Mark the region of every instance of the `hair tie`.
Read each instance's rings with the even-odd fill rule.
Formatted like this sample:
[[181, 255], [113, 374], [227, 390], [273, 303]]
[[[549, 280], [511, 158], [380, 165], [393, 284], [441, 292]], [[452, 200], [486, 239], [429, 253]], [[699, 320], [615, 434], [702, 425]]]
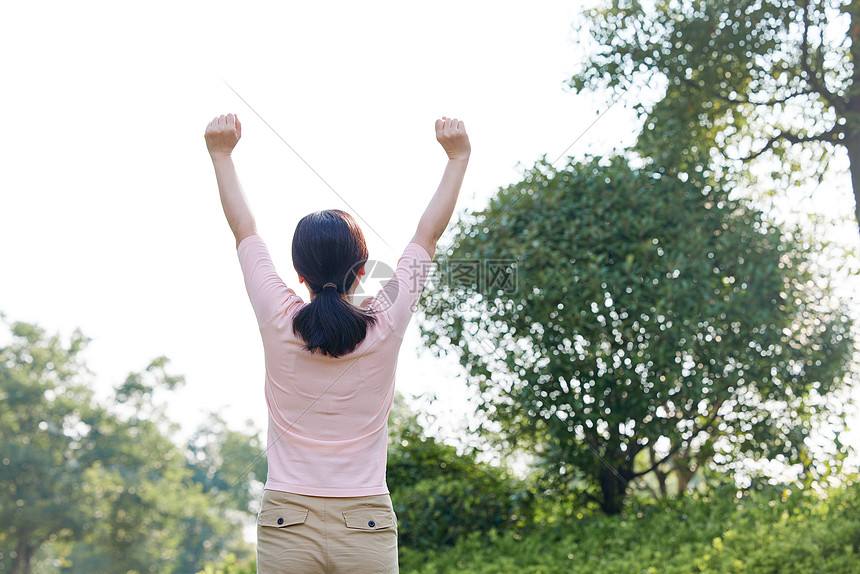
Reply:
[[329, 283], [324, 284], [322, 289], [324, 290], [328, 287], [331, 287], [337, 290], [337, 285], [334, 283], [329, 282]]

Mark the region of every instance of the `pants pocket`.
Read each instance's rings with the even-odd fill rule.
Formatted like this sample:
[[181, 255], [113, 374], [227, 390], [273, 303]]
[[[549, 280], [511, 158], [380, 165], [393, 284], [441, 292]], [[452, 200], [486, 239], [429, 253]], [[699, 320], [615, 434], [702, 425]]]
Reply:
[[266, 527], [283, 528], [299, 524], [303, 524], [306, 520], [309, 512], [308, 509], [285, 507], [278, 507], [274, 507], [261, 510], [258, 516], [257, 525]]
[[347, 528], [350, 529], [372, 531], [387, 529], [396, 527], [396, 518], [393, 511], [389, 508], [363, 507], [344, 511], [342, 514]]
[[397, 525], [396, 515], [389, 504], [374, 502], [343, 507], [341, 514], [343, 520], [338, 533], [333, 533], [329, 546], [333, 564], [337, 565], [332, 569], [333, 574], [394, 574], [398, 572]]
[[314, 574], [325, 571], [325, 549], [322, 542], [325, 537], [317, 526], [310, 508], [285, 500], [283, 496], [277, 494], [264, 496], [262, 508], [257, 517], [257, 573], [262, 574]]

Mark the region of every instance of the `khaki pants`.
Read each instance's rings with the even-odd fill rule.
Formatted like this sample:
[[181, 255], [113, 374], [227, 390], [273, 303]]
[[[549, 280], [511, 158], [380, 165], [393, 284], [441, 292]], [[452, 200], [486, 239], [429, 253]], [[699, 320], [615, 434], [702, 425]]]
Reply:
[[265, 489], [257, 522], [257, 574], [308, 574], [315, 573], [385, 574], [398, 573], [397, 528], [396, 518], [389, 495], [344, 498], [310, 497]]

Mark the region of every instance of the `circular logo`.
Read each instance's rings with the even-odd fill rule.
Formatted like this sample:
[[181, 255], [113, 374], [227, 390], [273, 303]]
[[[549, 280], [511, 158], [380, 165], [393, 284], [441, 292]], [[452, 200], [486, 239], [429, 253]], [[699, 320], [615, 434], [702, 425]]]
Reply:
[[[379, 260], [369, 259], [364, 264], [364, 274], [359, 277], [353, 296], [354, 304], [360, 306], [369, 299], [376, 297], [377, 301], [374, 307], [378, 309], [387, 309], [396, 299], [398, 289], [390, 288], [382, 295], [382, 290], [395, 275], [395, 271], [387, 264]], [[357, 274], [362, 265], [358, 264], [353, 269]]]

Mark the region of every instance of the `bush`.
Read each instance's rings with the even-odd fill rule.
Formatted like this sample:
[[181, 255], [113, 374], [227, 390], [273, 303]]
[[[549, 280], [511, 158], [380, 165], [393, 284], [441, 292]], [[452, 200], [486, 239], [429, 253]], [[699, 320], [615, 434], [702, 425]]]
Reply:
[[238, 562], [235, 555], [229, 553], [222, 564], [216, 565], [207, 565], [205, 569], [196, 574], [256, 574], [257, 571], [255, 559], [248, 562]]
[[394, 441], [389, 450], [387, 477], [393, 503], [398, 516], [399, 538], [400, 546], [422, 549], [451, 545], [468, 534], [508, 529], [525, 521], [523, 511], [529, 508], [527, 489], [523, 483], [511, 477], [502, 469], [476, 461], [474, 454], [458, 454], [455, 448], [417, 433], [405, 433], [399, 442]]
[[848, 574], [860, 571], [860, 484], [849, 485], [820, 497], [811, 491], [791, 493], [784, 488], [770, 488], [757, 492], [746, 492], [738, 499], [734, 488], [722, 487], [705, 494], [630, 509], [626, 514], [615, 516], [575, 514], [560, 521], [558, 525], [537, 530], [519, 539], [510, 534], [466, 536], [447, 552], [404, 549], [401, 553], [401, 573], [420, 573], [499, 574], [513, 572], [520, 574], [580, 573], [635, 574], [689, 574], [702, 572], [774, 574], [788, 572], [795, 574]]

